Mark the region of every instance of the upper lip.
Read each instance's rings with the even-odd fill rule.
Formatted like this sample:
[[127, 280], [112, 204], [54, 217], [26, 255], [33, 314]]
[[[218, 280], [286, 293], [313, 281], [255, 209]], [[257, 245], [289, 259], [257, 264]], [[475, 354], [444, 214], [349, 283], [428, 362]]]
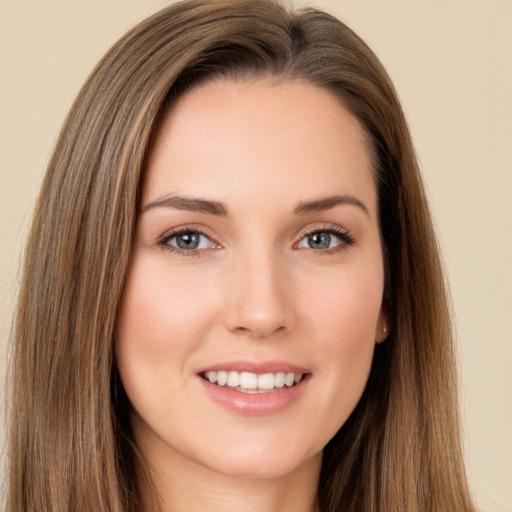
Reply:
[[239, 360], [233, 360], [219, 363], [215, 363], [201, 369], [196, 373], [200, 374], [209, 371], [228, 371], [247, 372], [259, 374], [284, 372], [285, 373], [306, 374], [311, 372], [307, 369], [288, 362], [275, 360], [261, 361]]

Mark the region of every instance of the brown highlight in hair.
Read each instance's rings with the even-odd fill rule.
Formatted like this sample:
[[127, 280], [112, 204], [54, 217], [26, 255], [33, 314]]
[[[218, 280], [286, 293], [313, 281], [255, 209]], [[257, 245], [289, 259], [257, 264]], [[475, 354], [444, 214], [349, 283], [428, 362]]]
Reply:
[[331, 91], [363, 125], [373, 157], [386, 269], [385, 305], [390, 320], [391, 336], [377, 347], [368, 384], [355, 411], [325, 448], [318, 497], [322, 512], [475, 511], [467, 486], [461, 454], [453, 341], [445, 285], [432, 223], [408, 128], [392, 83], [375, 55], [356, 34], [334, 17], [314, 9], [289, 11], [273, 0], [195, 0], [176, 3], [138, 24], [107, 53], [82, 88], [63, 126], [44, 179], [26, 249], [11, 351], [8, 511], [134, 511], [143, 509], [134, 466], [143, 463], [131, 438], [128, 401], [118, 377], [112, 350], [118, 307], [129, 259], [145, 162], [153, 134], [163, 113], [181, 94], [203, 82], [220, 77], [247, 79], [269, 76], [279, 81], [302, 80]]

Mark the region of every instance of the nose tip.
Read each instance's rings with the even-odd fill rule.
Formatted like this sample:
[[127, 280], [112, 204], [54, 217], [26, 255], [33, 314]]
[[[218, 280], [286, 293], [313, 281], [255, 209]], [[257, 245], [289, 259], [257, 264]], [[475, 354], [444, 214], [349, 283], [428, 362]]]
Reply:
[[290, 281], [286, 280], [284, 274], [277, 269], [270, 262], [265, 265], [260, 264], [256, 268], [246, 265], [237, 274], [227, 287], [229, 297], [225, 314], [225, 322], [228, 329], [234, 333], [260, 339], [281, 336], [294, 328], [295, 320], [294, 306], [292, 302], [293, 292]]
[[287, 331], [286, 327], [282, 325], [276, 327], [273, 322], [268, 322], [268, 320], [263, 318], [253, 318], [253, 322], [244, 322], [244, 324], [230, 329], [238, 334], [245, 335], [258, 339], [262, 339], [271, 337]]

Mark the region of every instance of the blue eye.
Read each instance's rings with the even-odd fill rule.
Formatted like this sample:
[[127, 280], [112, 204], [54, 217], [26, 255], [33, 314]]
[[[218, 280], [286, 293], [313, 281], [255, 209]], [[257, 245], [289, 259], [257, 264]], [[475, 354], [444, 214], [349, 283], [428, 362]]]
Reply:
[[340, 248], [345, 245], [352, 245], [354, 242], [353, 238], [347, 233], [332, 229], [325, 229], [323, 230], [319, 230], [309, 233], [302, 238], [297, 245], [297, 248], [304, 248], [319, 251], [323, 251]]
[[212, 247], [214, 244], [210, 238], [204, 234], [200, 232], [192, 230], [183, 230], [183, 231], [172, 233], [159, 242], [161, 246], [169, 246], [172, 248], [182, 251], [190, 251], [206, 249]]

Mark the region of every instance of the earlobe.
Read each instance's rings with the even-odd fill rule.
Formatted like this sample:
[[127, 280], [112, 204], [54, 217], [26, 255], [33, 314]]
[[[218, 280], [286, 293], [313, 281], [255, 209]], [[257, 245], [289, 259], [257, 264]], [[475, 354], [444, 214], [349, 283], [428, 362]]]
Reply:
[[379, 343], [387, 339], [389, 332], [389, 318], [386, 310], [381, 310], [381, 311], [377, 325], [376, 336], [375, 334], [376, 343]]

